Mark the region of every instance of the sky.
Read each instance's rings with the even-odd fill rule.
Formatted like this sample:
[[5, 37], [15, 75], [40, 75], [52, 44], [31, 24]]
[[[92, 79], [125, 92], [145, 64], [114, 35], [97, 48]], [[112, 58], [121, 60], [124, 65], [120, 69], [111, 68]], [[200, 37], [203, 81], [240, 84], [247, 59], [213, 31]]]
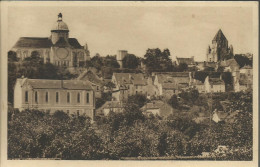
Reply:
[[235, 53], [253, 53], [253, 15], [251, 7], [189, 7], [163, 6], [159, 7], [145, 6], [77, 6], [70, 7], [66, 6], [45, 6], [41, 7], [25, 6], [8, 7], [8, 48], [12, 48], [16, 42], [21, 37], [49, 37], [51, 29], [57, 20], [57, 16], [60, 11], [63, 15], [63, 21], [68, 25], [70, 32], [69, 36], [72, 38], [77, 38], [81, 45], [88, 44], [90, 55], [93, 56], [98, 53], [102, 56], [111, 55], [115, 55], [118, 50], [125, 50], [142, 58], [148, 48], [152, 48], [169, 49], [173, 60], [177, 57], [189, 57], [194, 56], [196, 61], [204, 61], [206, 58], [206, 49], [220, 28], [228, 40], [233, 46]]

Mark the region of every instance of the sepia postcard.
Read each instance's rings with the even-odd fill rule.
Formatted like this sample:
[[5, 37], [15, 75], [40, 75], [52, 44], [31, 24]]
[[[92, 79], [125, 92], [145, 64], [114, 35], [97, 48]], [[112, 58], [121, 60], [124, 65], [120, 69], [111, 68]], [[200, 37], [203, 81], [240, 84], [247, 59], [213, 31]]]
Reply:
[[125, 2], [121, 1], [41, 1], [7, 1], [0, 2], [1, 8], [1, 60], [1, 167], [62, 166], [222, 166], [253, 167], [258, 165], [258, 23], [258, 2], [233, 2], [212, 2], [200, 1], [196, 2], [140, 1]]

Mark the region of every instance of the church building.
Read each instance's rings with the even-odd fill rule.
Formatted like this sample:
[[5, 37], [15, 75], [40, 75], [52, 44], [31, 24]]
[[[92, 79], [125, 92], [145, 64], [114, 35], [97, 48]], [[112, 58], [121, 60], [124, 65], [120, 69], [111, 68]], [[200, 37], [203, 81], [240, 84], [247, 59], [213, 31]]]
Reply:
[[56, 21], [51, 31], [50, 37], [43, 38], [37, 37], [22, 37], [19, 39], [11, 50], [17, 53], [17, 57], [21, 60], [25, 59], [26, 57], [30, 57], [33, 52], [37, 52], [38, 55], [44, 59], [44, 63], [51, 63], [57, 65], [57, 66], [76, 67], [84, 66], [85, 62], [90, 59], [89, 51], [87, 44], [85, 46], [81, 46], [81, 45], [76, 38], [69, 38], [69, 29], [66, 23], [62, 19], [62, 15], [63, 14], [59, 13], [57, 23]]
[[228, 41], [223, 33], [221, 29], [220, 29], [215, 36], [212, 41], [212, 45], [210, 46], [208, 46], [206, 57], [206, 61], [209, 62], [219, 62], [223, 60], [233, 58], [233, 47], [232, 45], [228, 46]]

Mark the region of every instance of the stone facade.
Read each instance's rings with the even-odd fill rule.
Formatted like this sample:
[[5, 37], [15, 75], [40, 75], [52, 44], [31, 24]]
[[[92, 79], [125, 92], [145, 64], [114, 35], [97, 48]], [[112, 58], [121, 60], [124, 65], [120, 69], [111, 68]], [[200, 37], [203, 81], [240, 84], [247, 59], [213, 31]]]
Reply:
[[58, 110], [61, 110], [69, 114], [80, 115], [86, 115], [93, 119], [94, 118], [95, 100], [95, 96], [94, 92], [90, 83], [86, 81], [64, 80], [55, 80], [35, 79], [21, 78], [17, 80], [14, 89], [14, 107], [21, 111], [27, 109], [36, 109], [51, 113], [52, 113]]
[[222, 29], [220, 29], [215, 36], [212, 41], [212, 43], [210, 47], [209, 45], [207, 49], [206, 60], [208, 62], [218, 62], [225, 59], [234, 57], [233, 56], [233, 47], [231, 44], [229, 48], [228, 45], [228, 41], [221, 30]]
[[31, 56], [33, 52], [40, 56], [44, 61], [44, 63], [50, 63], [54, 64], [58, 66], [75, 67], [83, 66], [88, 59], [89, 61], [90, 57], [89, 52], [87, 44], [82, 47], [76, 38], [69, 38], [69, 31], [68, 27], [66, 23], [62, 21], [62, 16], [61, 12], [58, 16], [58, 19], [51, 30], [51, 36], [46, 38], [30, 37], [22, 37], [19, 39], [11, 50], [17, 53], [17, 57], [21, 60], [25, 60], [24, 59]]

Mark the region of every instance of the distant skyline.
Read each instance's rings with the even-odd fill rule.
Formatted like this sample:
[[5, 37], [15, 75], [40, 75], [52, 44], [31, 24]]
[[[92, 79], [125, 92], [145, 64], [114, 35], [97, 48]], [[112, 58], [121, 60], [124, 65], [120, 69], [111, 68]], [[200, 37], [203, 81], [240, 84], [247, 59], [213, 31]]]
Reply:
[[228, 40], [229, 45], [233, 44], [234, 53], [253, 53], [253, 15], [251, 7], [170, 7], [172, 6], [162, 7], [110, 6], [91, 6], [65, 7], [61, 6], [53, 7], [28, 7], [8, 7], [8, 46], [10, 50], [20, 37], [49, 37], [51, 28], [57, 20], [57, 16], [60, 11], [63, 15], [63, 20], [69, 27], [71, 38], [77, 38], [83, 46], [86, 42], [89, 48], [91, 57], [98, 53], [102, 56], [111, 55], [115, 55], [118, 50], [125, 50], [142, 58], [148, 48], [159, 48], [162, 50], [166, 48], [170, 50], [173, 61], [176, 57], [189, 57], [194, 56], [196, 61], [204, 61], [206, 57], [206, 49], [211, 42], [218, 30], [221, 29]]

